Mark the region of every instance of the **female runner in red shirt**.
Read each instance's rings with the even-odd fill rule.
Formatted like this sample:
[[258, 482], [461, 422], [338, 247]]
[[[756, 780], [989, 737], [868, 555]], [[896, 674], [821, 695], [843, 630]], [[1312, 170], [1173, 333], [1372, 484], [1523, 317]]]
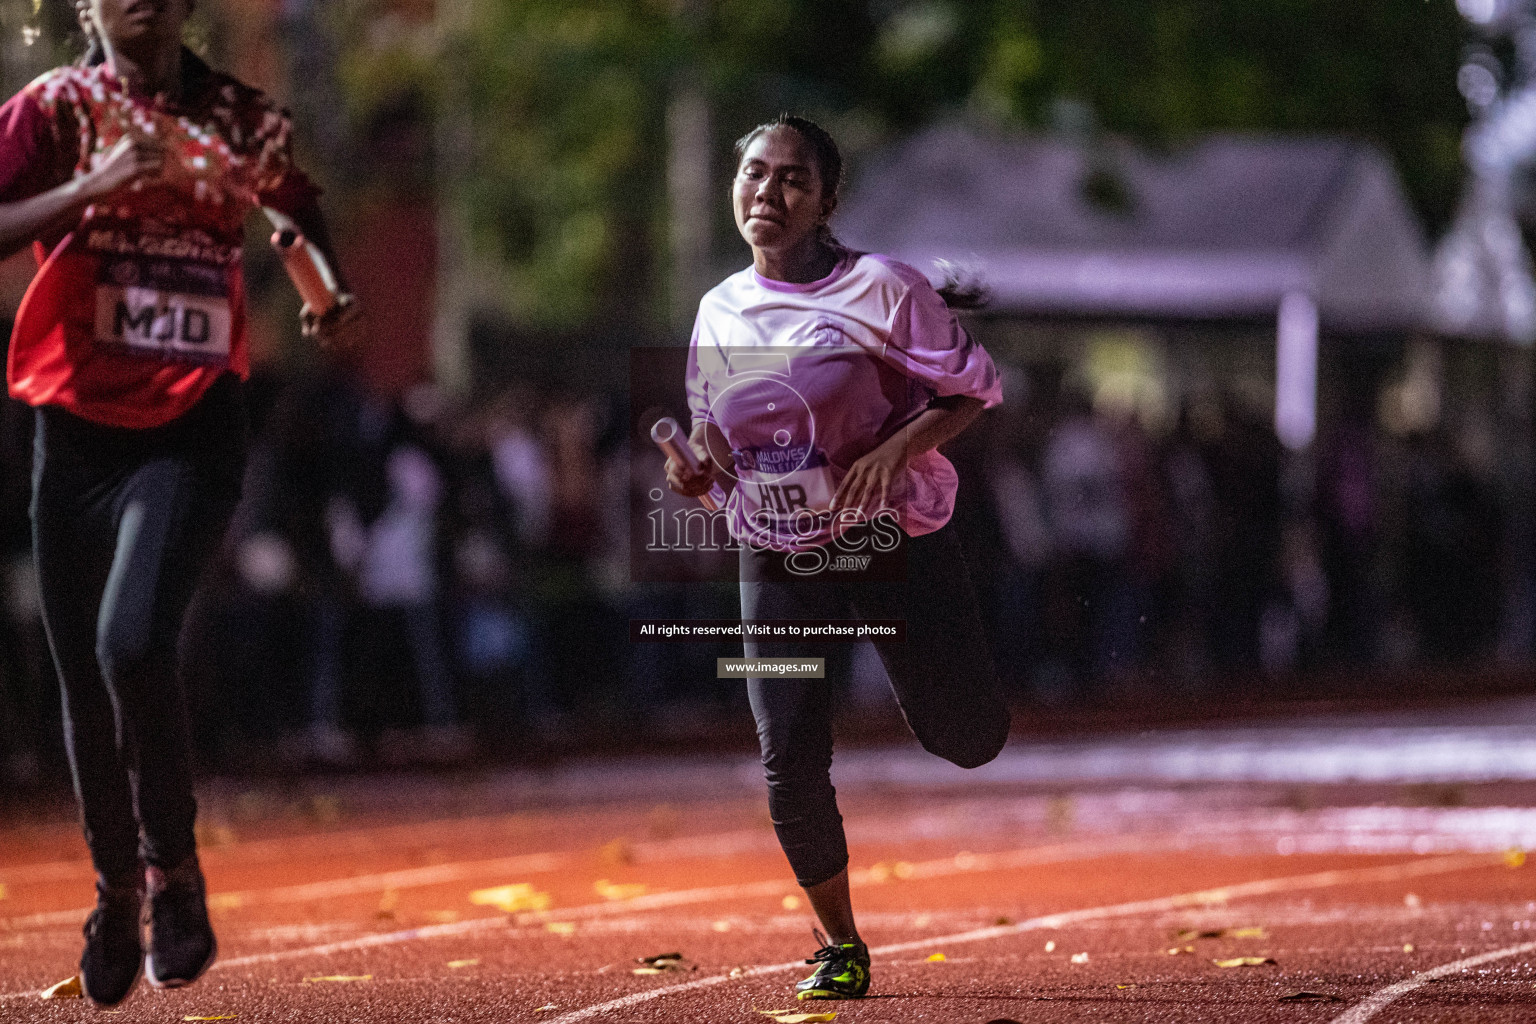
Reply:
[[[329, 255], [315, 187], [291, 165], [289, 120], [258, 91], [213, 70], [180, 43], [193, 0], [76, 0], [90, 48], [80, 63], [48, 71], [0, 107], [0, 256], [32, 243], [41, 266], [17, 313], [7, 362], [10, 394], [36, 407], [32, 510], [34, 547], [44, 618], [63, 694], [65, 739], [87, 842], [97, 874], [97, 905], [87, 921], [80, 973], [85, 994], [100, 1005], [117, 1004], [131, 992], [142, 968], [156, 987], [188, 985], [210, 966], [217, 952], [195, 847], [190, 744], [184, 693], [176, 673], [177, 640], [199, 573], [224, 531], [240, 493], [246, 429], [242, 382], [249, 372], [240, 259], [244, 220], [258, 204], [279, 211]], [[328, 338], [357, 308], [345, 295], [324, 317], [301, 312], [306, 335]], [[141, 903], [150, 904], [147, 958], [141, 930]]]

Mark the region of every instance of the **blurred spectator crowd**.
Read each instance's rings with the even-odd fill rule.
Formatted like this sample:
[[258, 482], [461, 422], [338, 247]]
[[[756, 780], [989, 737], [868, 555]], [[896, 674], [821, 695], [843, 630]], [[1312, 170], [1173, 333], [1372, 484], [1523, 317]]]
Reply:
[[[573, 744], [683, 741], [726, 728], [751, 735], [742, 686], [714, 679], [714, 658], [734, 653], [730, 645], [630, 643], [630, 618], [733, 618], [738, 608], [732, 581], [634, 583], [630, 548], [660, 481], [660, 456], [633, 431], [626, 396], [516, 382], [464, 407], [423, 386], [392, 402], [364, 392], [344, 374], [322, 373], [293, 378], [257, 377], [252, 386], [255, 432], [243, 505], [190, 616], [183, 655], [200, 751], [213, 768], [461, 762], [464, 758], [521, 756]], [[1475, 663], [1495, 656], [1508, 621], [1499, 490], [1489, 443], [1470, 431], [1388, 436], [1367, 415], [1327, 425], [1308, 456], [1287, 454], [1261, 411], [1221, 395], [1190, 402], [1158, 430], [1089, 402], [1058, 374], [1013, 369], [1012, 400], [946, 449], [962, 473], [958, 517], [1003, 678], [1018, 704], [1057, 709], [1115, 705], [1128, 698], [1205, 700], [1254, 681], [1291, 678], [1316, 669]], [[26, 514], [31, 411], [8, 402], [0, 423], [0, 533], [5, 563], [0, 625], [0, 769], [15, 784], [51, 776], [60, 756], [57, 700], [31, 574]], [[858, 677], [879, 676], [875, 659], [850, 652]]]

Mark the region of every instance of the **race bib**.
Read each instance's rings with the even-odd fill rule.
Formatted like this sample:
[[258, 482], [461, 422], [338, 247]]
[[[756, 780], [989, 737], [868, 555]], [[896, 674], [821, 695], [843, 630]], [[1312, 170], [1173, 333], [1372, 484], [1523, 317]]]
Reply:
[[95, 312], [95, 341], [136, 354], [165, 360], [199, 363], [228, 362], [231, 349], [232, 321], [225, 268], [214, 264], [182, 260], [159, 259], [136, 255], [102, 256], [96, 287]]
[[828, 511], [836, 489], [832, 469], [821, 451], [808, 445], [788, 445], [774, 448], [746, 448], [733, 453], [742, 485], [746, 514], [772, 520], [789, 520], [799, 513], [823, 514]]

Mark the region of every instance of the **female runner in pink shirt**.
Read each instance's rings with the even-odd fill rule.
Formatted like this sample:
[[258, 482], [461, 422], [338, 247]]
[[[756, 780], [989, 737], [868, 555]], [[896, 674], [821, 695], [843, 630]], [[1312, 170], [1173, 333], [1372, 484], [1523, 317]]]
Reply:
[[[739, 542], [743, 620], [901, 620], [906, 637], [875, 641], [907, 721], [926, 749], [965, 768], [992, 761], [1007, 740], [1008, 722], [961, 549], [949, 521], [957, 485], [955, 469], [936, 449], [1002, 397], [997, 370], [920, 272], [882, 256], [852, 252], [839, 244], [828, 229], [843, 174], [836, 142], [814, 122], [786, 115], [753, 130], [740, 141], [732, 197], [736, 224], [753, 251], [753, 266], [726, 279], [701, 300], [686, 379], [693, 424], [690, 442], [704, 467], [696, 472], [668, 460], [668, 481], [677, 492], [697, 497], [719, 482], [727, 489], [731, 532]], [[826, 934], [811, 961], [817, 969], [796, 986], [799, 999], [856, 998], [868, 991], [869, 955], [855, 924], [848, 887], [846, 842], [830, 776], [834, 695], [831, 680], [763, 677], [747, 680], [769, 789], [769, 808], [782, 847]], [[826, 641], [745, 639], [746, 658], [825, 657]]]

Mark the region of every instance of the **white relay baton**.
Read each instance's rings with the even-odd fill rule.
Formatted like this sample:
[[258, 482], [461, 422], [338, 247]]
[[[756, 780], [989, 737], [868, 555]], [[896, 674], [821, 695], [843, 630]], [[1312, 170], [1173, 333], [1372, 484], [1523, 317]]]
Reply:
[[[681, 427], [674, 418], [668, 416], [660, 418], [653, 426], [649, 435], [665, 455], [694, 472], [702, 471], [702, 466], [691, 446], [681, 440]], [[710, 491], [699, 496], [699, 500], [710, 512], [721, 508], [724, 493], [717, 484], [712, 484]]]

